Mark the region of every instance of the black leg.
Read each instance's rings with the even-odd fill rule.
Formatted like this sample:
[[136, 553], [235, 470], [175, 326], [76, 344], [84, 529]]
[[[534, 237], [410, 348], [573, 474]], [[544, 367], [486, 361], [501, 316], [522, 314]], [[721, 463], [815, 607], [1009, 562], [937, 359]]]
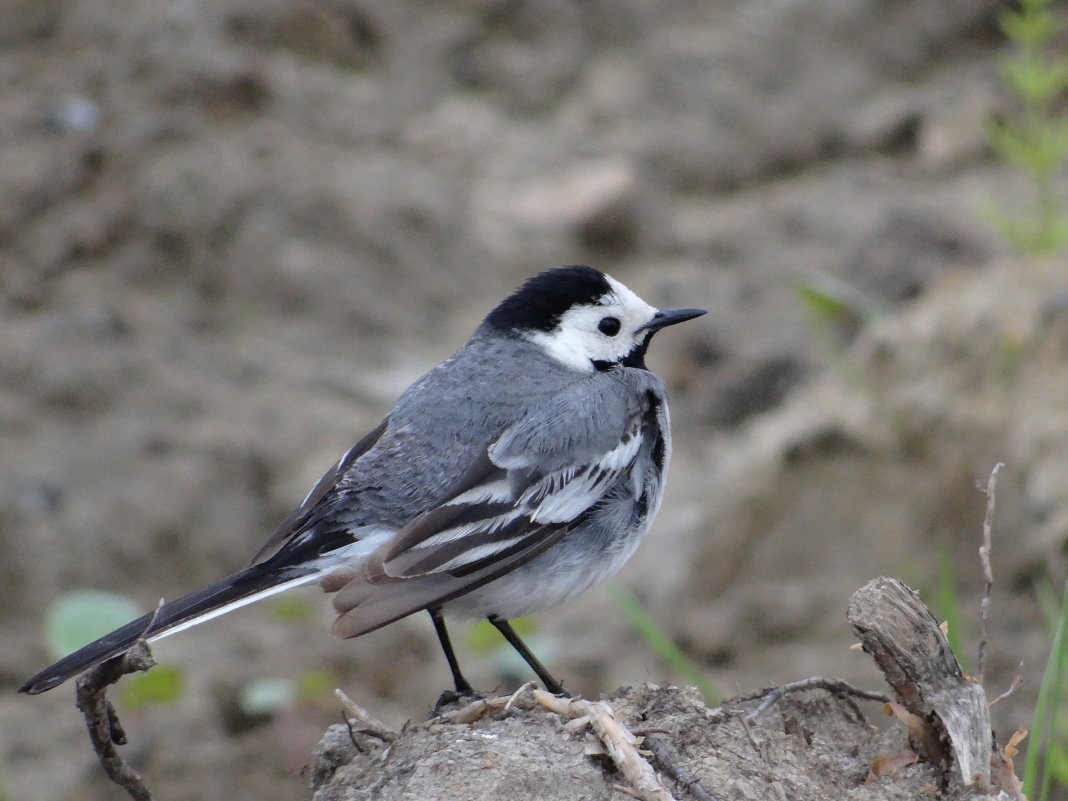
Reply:
[[487, 620], [493, 624], [533, 670], [550, 693], [570, 697], [570, 695], [563, 687], [547, 670], [530, 650], [514, 630], [508, 621], [491, 615]]
[[456, 697], [470, 696], [474, 695], [474, 690], [462, 674], [458, 661], [453, 650], [447, 629], [440, 608], [432, 608], [427, 610], [432, 619], [438, 639], [450, 669], [455, 687]]

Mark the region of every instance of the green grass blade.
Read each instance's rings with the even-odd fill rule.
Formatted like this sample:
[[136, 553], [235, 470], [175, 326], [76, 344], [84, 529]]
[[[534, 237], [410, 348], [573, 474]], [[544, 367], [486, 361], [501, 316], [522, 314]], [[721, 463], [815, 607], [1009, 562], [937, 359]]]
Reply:
[[1068, 628], [1068, 584], [1065, 585], [1060, 618], [1058, 622], [1058, 636], [1055, 640], [1055, 648], [1056, 658], [1051, 693], [1049, 713], [1048, 734], [1045, 747], [1041, 789], [1039, 795], [1039, 801], [1048, 801], [1051, 784], [1054, 773], [1054, 754], [1064, 755], [1058, 736], [1058, 718], [1062, 702], [1064, 666], [1066, 662], [1064, 644], [1065, 633]]
[[710, 705], [716, 705], [722, 702], [724, 695], [705, 677], [701, 671], [678, 645], [657, 624], [648, 614], [637, 598], [619, 583], [613, 581], [608, 584], [609, 591], [634, 629], [645, 641], [654, 653], [672, 670], [696, 686]]
[[[1065, 635], [1068, 628], [1068, 583], [1062, 593], [1060, 613], [1040, 687], [1031, 729], [1031, 740], [1026, 757], [1023, 785], [1024, 794], [1030, 798], [1048, 799], [1049, 784], [1052, 773], [1048, 767], [1044, 767], [1042, 777], [1038, 775], [1038, 770], [1040, 751], [1044, 766], [1048, 766], [1055, 739], [1056, 712], [1061, 700], [1061, 684], [1065, 659], [1064, 647]], [[1040, 778], [1041, 782], [1040, 796], [1035, 796], [1034, 790]], [[1048, 725], [1046, 715], [1051, 717]]]
[[961, 666], [967, 670], [966, 662], [962, 657], [960, 627], [961, 623], [960, 606], [953, 569], [951, 549], [945, 540], [940, 540], [938, 547], [938, 579], [936, 591], [936, 606], [941, 617], [946, 622], [947, 638], [951, 649]]

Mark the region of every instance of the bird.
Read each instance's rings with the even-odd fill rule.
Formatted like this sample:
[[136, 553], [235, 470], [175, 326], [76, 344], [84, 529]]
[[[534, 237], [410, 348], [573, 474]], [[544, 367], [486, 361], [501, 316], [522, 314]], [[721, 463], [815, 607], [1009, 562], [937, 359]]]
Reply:
[[612, 276], [582, 264], [550, 269], [533, 276], [491, 310], [460, 350], [405, 389], [385, 419], [343, 455], [278, 527], [246, 567], [208, 587], [174, 600], [77, 650], [25, 681], [19, 692], [38, 694], [123, 653], [138, 640], [153, 642], [284, 590], [316, 582], [333, 597], [335, 635], [354, 638], [420, 611], [428, 611], [456, 688], [452, 698], [476, 695], [456, 659], [444, 618], [487, 618], [516, 649], [550, 693], [567, 693], [516, 633], [509, 621], [569, 600], [617, 572], [636, 549], [661, 504], [672, 444], [665, 385], [644, 363], [651, 338], [660, 330], [705, 314], [705, 309], [656, 309]]

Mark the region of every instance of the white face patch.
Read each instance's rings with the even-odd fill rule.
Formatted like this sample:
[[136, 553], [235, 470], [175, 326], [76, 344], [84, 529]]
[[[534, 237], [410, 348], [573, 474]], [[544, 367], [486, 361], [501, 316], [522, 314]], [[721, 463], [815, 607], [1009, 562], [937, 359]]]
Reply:
[[[529, 339], [544, 349], [549, 355], [573, 369], [589, 372], [595, 371], [594, 362], [619, 362], [635, 349], [647, 334], [642, 328], [654, 319], [657, 309], [649, 305], [623, 284], [606, 275], [611, 290], [595, 303], [574, 306], [564, 312], [556, 328], [550, 332], [540, 331], [526, 334]], [[620, 324], [618, 332], [613, 336], [601, 331], [599, 327], [604, 319], [609, 317], [617, 319]]]

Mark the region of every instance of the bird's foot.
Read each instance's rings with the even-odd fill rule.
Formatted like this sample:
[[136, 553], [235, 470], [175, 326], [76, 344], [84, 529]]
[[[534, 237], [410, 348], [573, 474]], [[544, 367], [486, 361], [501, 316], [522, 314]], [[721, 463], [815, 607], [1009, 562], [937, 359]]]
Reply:
[[438, 717], [446, 708], [454, 705], [458, 705], [461, 701], [473, 701], [485, 699], [485, 696], [469, 687], [455, 690], [447, 690], [442, 692], [439, 697], [433, 708], [433, 714]]

